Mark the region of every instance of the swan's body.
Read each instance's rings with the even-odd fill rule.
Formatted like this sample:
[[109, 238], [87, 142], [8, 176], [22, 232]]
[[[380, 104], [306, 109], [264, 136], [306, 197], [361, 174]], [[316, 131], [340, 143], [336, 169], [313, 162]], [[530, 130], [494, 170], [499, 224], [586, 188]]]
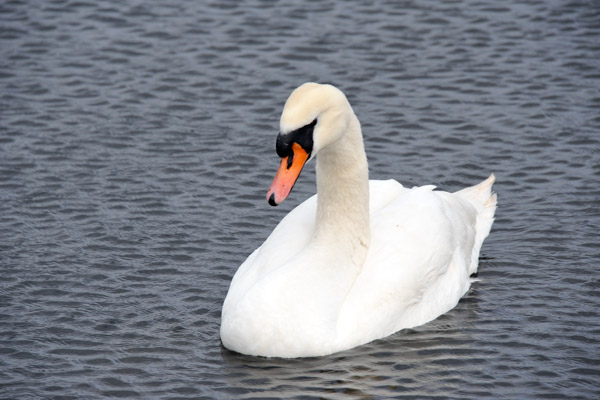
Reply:
[[433, 185], [406, 189], [396, 181], [369, 181], [360, 125], [344, 95], [334, 87], [309, 83], [295, 90], [287, 101], [282, 115], [278, 151], [284, 159], [268, 195], [269, 202], [274, 205], [286, 198], [306, 159], [317, 154], [317, 194], [291, 211], [280, 223], [265, 242], [246, 259], [233, 278], [222, 312], [221, 337], [225, 347], [244, 354], [284, 357], [320, 356], [350, 348], [429, 321], [453, 308], [469, 289], [470, 275], [476, 272], [480, 246], [491, 230], [497, 197], [491, 193], [494, 175], [480, 184], [452, 194], [434, 190]]

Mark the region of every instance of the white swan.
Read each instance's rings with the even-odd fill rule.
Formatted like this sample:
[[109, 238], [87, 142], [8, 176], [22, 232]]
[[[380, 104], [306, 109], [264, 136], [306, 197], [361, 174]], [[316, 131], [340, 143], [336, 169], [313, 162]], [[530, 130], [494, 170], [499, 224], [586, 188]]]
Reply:
[[291, 190], [305, 162], [317, 156], [317, 194], [298, 206], [283, 219], [264, 243], [246, 259], [234, 276], [222, 309], [221, 338], [225, 348], [245, 354], [288, 358], [325, 355], [357, 346], [404, 329], [423, 324], [452, 309], [469, 289], [470, 275], [476, 272], [480, 247], [490, 231], [496, 206], [496, 195], [491, 193], [494, 176], [475, 186], [453, 193], [433, 191], [434, 186], [406, 188], [394, 180], [370, 182], [360, 124], [344, 94], [334, 86], [307, 83], [294, 90], [285, 104], [280, 123], [281, 131], [277, 139], [277, 152], [282, 159], [279, 169], [267, 196], [269, 203], [275, 205], [284, 200]]

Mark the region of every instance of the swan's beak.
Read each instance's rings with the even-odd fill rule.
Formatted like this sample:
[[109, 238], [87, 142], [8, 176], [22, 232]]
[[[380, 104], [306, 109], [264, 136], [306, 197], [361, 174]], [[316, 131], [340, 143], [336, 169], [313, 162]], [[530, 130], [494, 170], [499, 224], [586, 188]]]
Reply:
[[309, 156], [306, 150], [298, 143], [293, 143], [291, 147], [292, 151], [289, 156], [282, 158], [279, 168], [271, 185], [267, 193], [267, 200], [271, 206], [276, 206], [282, 202], [287, 198], [300, 174]]

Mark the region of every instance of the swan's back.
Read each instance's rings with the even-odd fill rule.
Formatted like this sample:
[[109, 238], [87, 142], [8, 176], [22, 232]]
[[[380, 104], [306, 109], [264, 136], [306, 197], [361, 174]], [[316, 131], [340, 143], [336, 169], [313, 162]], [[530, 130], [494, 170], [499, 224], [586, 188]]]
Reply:
[[434, 319], [453, 308], [470, 287], [470, 275], [476, 272], [479, 253], [483, 241], [490, 231], [496, 204], [496, 195], [490, 192], [495, 177], [493, 175], [484, 182], [453, 194], [441, 191], [434, 191], [433, 185], [404, 190], [395, 200], [371, 215], [372, 242], [363, 271], [352, 288], [340, 316], [338, 330], [340, 347], [350, 347], [383, 337], [402, 329], [418, 326]]

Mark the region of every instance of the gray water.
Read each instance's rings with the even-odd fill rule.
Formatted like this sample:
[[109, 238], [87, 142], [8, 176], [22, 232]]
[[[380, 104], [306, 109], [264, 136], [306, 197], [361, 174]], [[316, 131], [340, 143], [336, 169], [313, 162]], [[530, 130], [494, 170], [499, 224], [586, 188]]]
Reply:
[[[2, 1], [0, 20], [0, 399], [94, 399], [115, 398], [176, 399], [317, 398], [592, 399], [600, 397], [600, 3], [593, 1], [406, 1], [402, 2], [166, 1]], [[372, 179], [396, 178], [406, 186], [432, 184], [452, 192], [496, 173], [499, 206], [493, 230], [482, 249], [478, 281], [454, 310], [430, 323], [345, 352], [322, 358], [287, 360], [244, 357], [222, 348], [218, 334], [221, 305], [235, 270], [287, 212], [315, 191], [313, 165], [305, 172], [288, 201], [274, 209], [263, 198], [279, 163], [274, 147], [282, 105], [290, 91], [305, 81], [332, 82], [346, 92], [363, 126]]]

